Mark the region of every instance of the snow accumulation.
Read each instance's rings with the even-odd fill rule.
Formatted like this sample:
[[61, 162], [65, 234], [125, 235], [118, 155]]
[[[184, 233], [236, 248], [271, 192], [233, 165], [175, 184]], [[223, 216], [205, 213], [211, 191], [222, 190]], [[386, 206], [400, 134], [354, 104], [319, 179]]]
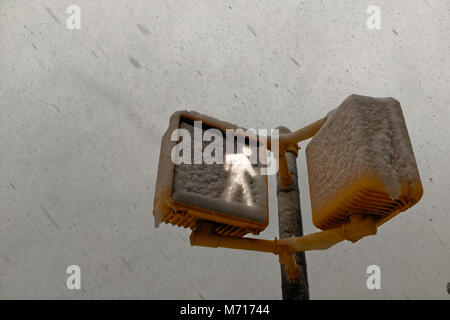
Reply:
[[402, 183], [413, 183], [420, 180], [418, 171], [412, 148], [400, 104], [397, 100], [390, 98], [377, 98], [355, 95], [351, 95], [338, 107], [329, 113], [326, 122], [313, 138], [306, 148], [307, 163], [310, 186], [311, 201], [316, 207], [320, 207], [354, 178], [368, 173], [376, 176], [384, 185], [387, 192], [392, 199], [397, 199], [402, 191]]
[[[233, 166], [229, 166], [222, 164], [183, 164], [175, 165], [173, 185], [173, 196], [174, 200], [201, 207], [222, 212], [235, 216], [265, 222], [267, 213], [266, 177], [260, 174], [260, 164], [250, 165], [250, 170], [254, 173], [253, 176], [245, 170], [242, 172], [237, 172], [240, 168], [233, 169]], [[194, 145], [194, 126], [186, 122], [181, 122], [180, 128], [188, 130], [191, 134], [191, 145]], [[223, 141], [223, 154], [226, 155], [225, 138]], [[203, 151], [210, 142], [203, 141]]]

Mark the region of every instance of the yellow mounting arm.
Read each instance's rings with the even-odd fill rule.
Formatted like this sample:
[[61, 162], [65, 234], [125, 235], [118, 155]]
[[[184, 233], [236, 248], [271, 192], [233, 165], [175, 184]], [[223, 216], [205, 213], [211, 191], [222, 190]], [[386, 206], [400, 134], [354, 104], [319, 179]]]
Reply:
[[338, 228], [327, 230], [300, 237], [293, 237], [282, 239], [269, 240], [223, 236], [213, 233], [213, 224], [206, 222], [202, 223], [190, 236], [190, 242], [192, 246], [218, 247], [266, 252], [271, 252], [279, 256], [280, 263], [284, 264], [286, 273], [290, 280], [295, 281], [298, 277], [300, 269], [295, 260], [294, 255], [297, 252], [328, 249], [335, 244], [345, 240], [355, 242], [366, 236], [376, 234], [377, 230], [376, 224], [372, 217], [364, 214], [354, 214], [349, 217], [348, 221]]
[[[285, 151], [290, 150], [297, 154], [298, 148], [297, 142], [298, 143], [309, 138], [313, 137], [326, 121], [328, 119], [325, 117], [305, 127], [293, 132], [286, 134], [280, 135], [279, 140], [279, 172], [280, 180], [284, 188], [289, 187], [292, 181], [292, 176], [288, 169], [286, 156]], [[269, 137], [267, 140], [267, 149], [271, 150], [271, 140]]]

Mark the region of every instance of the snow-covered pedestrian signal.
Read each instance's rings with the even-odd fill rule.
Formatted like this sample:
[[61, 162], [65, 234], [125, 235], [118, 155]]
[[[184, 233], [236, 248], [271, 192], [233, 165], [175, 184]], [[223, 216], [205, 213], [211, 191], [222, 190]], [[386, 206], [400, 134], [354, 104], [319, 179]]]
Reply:
[[252, 135], [250, 130], [241, 129], [236, 126], [195, 112], [179, 111], [172, 115], [168, 128], [162, 139], [154, 203], [154, 213], [156, 227], [162, 222], [193, 229], [201, 222], [208, 221], [213, 223], [216, 234], [240, 237], [248, 233], [257, 234], [268, 226], [268, 193], [267, 176], [263, 173], [267, 167], [266, 148], [256, 133]]
[[421, 181], [401, 107], [399, 102], [392, 98], [376, 98], [357, 95], [351, 95], [334, 110], [328, 114], [326, 122], [306, 147], [306, 154], [313, 221], [316, 226], [323, 230], [339, 227], [348, 220], [349, 216], [356, 213], [363, 213], [372, 217], [379, 226], [397, 214], [409, 208], [419, 201], [423, 192]]
[[[300, 269], [294, 253], [312, 250], [325, 250], [344, 240], [356, 242], [365, 237], [375, 235], [378, 227], [399, 213], [408, 209], [418, 202], [422, 196], [423, 189], [400, 103], [392, 98], [377, 98], [355, 95], [351, 95], [335, 109], [322, 118], [305, 127], [279, 136], [276, 131], [271, 133], [270, 141], [248, 131], [238, 130], [236, 126], [193, 112], [178, 111], [171, 118], [169, 127], [162, 140], [154, 204], [155, 226], [164, 222], [193, 229], [190, 238], [190, 245], [216, 248], [220, 247], [273, 253], [278, 257], [290, 282], [299, 281]], [[289, 168], [287, 152], [298, 153], [298, 143], [312, 138], [306, 148], [306, 154], [313, 223], [322, 231], [302, 236], [291, 236], [286, 238], [270, 240], [242, 236], [248, 233], [257, 234], [268, 225], [267, 174], [274, 174], [279, 171], [280, 191], [295, 191], [292, 184], [294, 178]], [[271, 159], [276, 159], [277, 166], [272, 171], [272, 161], [266, 161], [266, 148], [270, 151]], [[294, 195], [293, 201], [298, 201]]]

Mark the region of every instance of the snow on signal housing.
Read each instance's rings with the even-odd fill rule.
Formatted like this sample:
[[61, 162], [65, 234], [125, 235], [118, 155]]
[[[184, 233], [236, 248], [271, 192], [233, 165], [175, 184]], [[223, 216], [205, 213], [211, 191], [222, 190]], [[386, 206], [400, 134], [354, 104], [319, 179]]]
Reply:
[[[169, 125], [162, 139], [154, 201], [154, 208], [153, 212], [155, 219], [155, 226], [158, 227], [162, 222], [194, 230], [199, 223], [205, 221], [210, 221], [214, 223], [214, 230], [216, 234], [241, 237], [248, 233], [251, 233], [256, 235], [266, 228], [269, 222], [268, 189], [267, 175], [263, 177], [265, 185], [265, 192], [263, 204], [264, 209], [256, 213], [258, 215], [257, 219], [253, 219], [235, 214], [237, 210], [230, 210], [233, 212], [222, 212], [219, 206], [202, 206], [199, 201], [194, 201], [197, 197], [190, 197], [190, 194], [186, 192], [174, 192], [174, 178], [176, 167], [171, 158], [171, 151], [178, 141], [171, 141], [172, 132], [179, 127], [183, 121], [201, 121], [204, 126], [218, 129], [223, 132], [227, 129], [237, 129], [241, 127], [195, 112], [194, 111], [176, 111], [170, 118]], [[256, 143], [262, 143], [257, 140]]]
[[417, 203], [423, 195], [423, 188], [399, 101], [392, 98], [375, 98], [356, 95], [351, 95], [337, 108], [329, 114], [325, 123], [306, 147], [306, 155], [313, 221], [314, 225], [323, 230], [335, 228], [342, 225], [352, 213], [364, 213], [374, 216], [378, 226]]

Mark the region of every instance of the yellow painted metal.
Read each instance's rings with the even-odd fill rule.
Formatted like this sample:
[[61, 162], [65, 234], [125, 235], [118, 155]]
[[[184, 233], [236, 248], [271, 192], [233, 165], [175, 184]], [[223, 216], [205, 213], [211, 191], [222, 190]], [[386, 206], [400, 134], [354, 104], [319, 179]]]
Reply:
[[225, 248], [238, 249], [265, 252], [270, 252], [279, 256], [279, 261], [284, 264], [289, 279], [294, 280], [298, 277], [299, 268], [296, 263], [293, 255], [297, 252], [316, 250], [324, 250], [344, 240], [355, 242], [366, 236], [376, 234], [377, 230], [376, 222], [372, 216], [363, 214], [356, 214], [349, 216], [347, 221], [337, 228], [319, 232], [300, 237], [293, 237], [282, 239], [269, 240], [240, 237], [222, 236], [214, 233], [212, 224], [208, 223], [201, 224], [197, 230], [193, 231], [190, 237], [190, 242], [192, 246], [202, 246], [216, 248], [220, 247]]
[[[279, 151], [278, 155], [279, 171], [279, 175], [283, 188], [288, 188], [292, 182], [292, 176], [288, 169], [286, 156], [285, 152], [288, 151], [294, 152], [297, 156], [299, 147], [298, 147], [297, 143], [310, 138], [314, 136], [315, 134], [322, 126], [326, 121], [327, 117], [325, 117], [305, 127], [295, 131], [288, 134], [284, 134], [279, 136]], [[268, 150], [271, 150], [271, 139], [268, 137], [266, 146]], [[277, 150], [272, 150], [275, 152]]]
[[[292, 145], [297, 145], [297, 143], [310, 138], [313, 137], [326, 121], [328, 117], [324, 117], [309, 125], [288, 134], [284, 134], [279, 136], [279, 145], [280, 149], [285, 149]], [[271, 140], [268, 136], [266, 146], [268, 150], [271, 150]]]
[[287, 188], [291, 185], [292, 181], [292, 175], [289, 170], [286, 155], [286, 149], [284, 148], [280, 148], [279, 156], [278, 160], [279, 168], [279, 175], [281, 183], [283, 188]]
[[[346, 188], [341, 189], [339, 194], [337, 194], [329, 200], [326, 206], [317, 208], [312, 204], [314, 225], [323, 230], [331, 229], [337, 227], [343, 223], [349, 214], [361, 212], [372, 214], [378, 226], [386, 222], [399, 213], [408, 209], [418, 202], [422, 196], [423, 192], [422, 186], [420, 178], [412, 183], [408, 181], [402, 181], [402, 192], [399, 198], [394, 200], [390, 198], [385, 186], [378, 177], [370, 172], [357, 175]], [[293, 151], [298, 148], [297, 143], [313, 137], [326, 121], [325, 117], [305, 127], [288, 134], [280, 135], [279, 140], [279, 174], [281, 183], [283, 188], [289, 188], [292, 181], [292, 176], [287, 167], [286, 150]], [[269, 138], [267, 148], [270, 149], [270, 139]]]
[[326, 121], [328, 119], [325, 117], [321, 119], [320, 119], [313, 123], [305, 127], [295, 131], [288, 134], [281, 135], [279, 140], [280, 145], [285, 145], [287, 146], [292, 144], [296, 144], [302, 141], [310, 138], [313, 137]]
[[[169, 126], [162, 139], [156, 187], [155, 191], [154, 206], [155, 225], [158, 226], [161, 222], [168, 223], [182, 227], [193, 229], [202, 221], [212, 221], [216, 224], [215, 233], [226, 235], [231, 235], [236, 237], [251, 233], [256, 235], [266, 228], [269, 222], [268, 187], [268, 183], [267, 176], [264, 177], [266, 188], [266, 221], [263, 223], [239, 217], [228, 215], [217, 211], [194, 206], [174, 200], [172, 195], [173, 189], [173, 181], [175, 166], [171, 159], [171, 152], [178, 141], [172, 141], [171, 136], [174, 129], [179, 128], [181, 119], [183, 118], [195, 121], [201, 121], [205, 125], [224, 131], [228, 129], [239, 129], [238, 126], [212, 118], [196, 112], [182, 111], [178, 111], [171, 116]], [[263, 142], [256, 138], [256, 143], [263, 143]], [[235, 134], [237, 136], [241, 134], [238, 130]], [[263, 157], [266, 157], [265, 151]], [[247, 137], [252, 141], [251, 137]]]
[[369, 174], [363, 175], [362, 174], [344, 189], [340, 190], [340, 193], [330, 199], [326, 206], [318, 208], [313, 207], [313, 223], [319, 228], [323, 230], [330, 229], [340, 225], [345, 220], [347, 215], [352, 212], [362, 212], [369, 213], [375, 218], [378, 227], [399, 213], [406, 210], [411, 207], [420, 200], [423, 192], [422, 186], [420, 180], [413, 184], [406, 182], [402, 183], [402, 193], [398, 199], [391, 199], [386, 190], [385, 185], [381, 182], [379, 178]]

